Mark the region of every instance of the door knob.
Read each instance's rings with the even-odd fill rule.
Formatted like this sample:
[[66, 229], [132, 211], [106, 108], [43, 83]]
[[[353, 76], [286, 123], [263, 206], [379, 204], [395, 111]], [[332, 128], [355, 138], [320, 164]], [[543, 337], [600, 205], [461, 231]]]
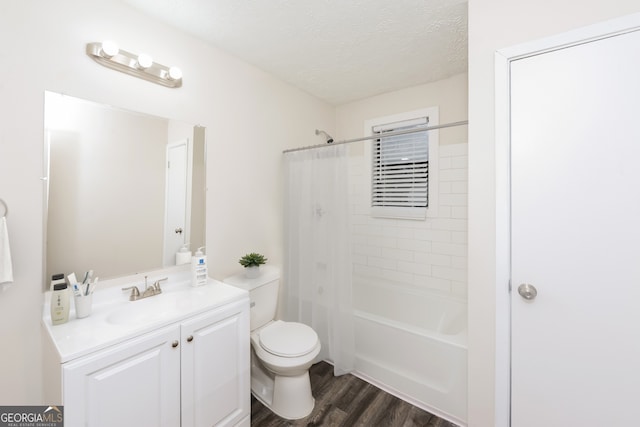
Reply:
[[518, 287], [518, 292], [520, 296], [527, 300], [532, 300], [536, 298], [537, 294], [537, 290], [533, 285], [529, 284], [520, 284]]
[[179, 227], [175, 229], [175, 233], [178, 234], [182, 234], [183, 230], [181, 227]]

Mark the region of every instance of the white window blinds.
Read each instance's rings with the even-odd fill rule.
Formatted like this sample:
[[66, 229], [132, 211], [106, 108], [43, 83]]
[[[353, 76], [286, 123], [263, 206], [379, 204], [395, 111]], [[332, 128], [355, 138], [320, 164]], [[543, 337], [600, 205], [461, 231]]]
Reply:
[[429, 179], [429, 147], [428, 132], [416, 132], [393, 136], [384, 136], [387, 132], [415, 129], [428, 125], [428, 117], [415, 119], [379, 126], [372, 127], [373, 134], [379, 134], [380, 138], [374, 140], [372, 156], [372, 207], [416, 208], [426, 210], [429, 203], [428, 185]]

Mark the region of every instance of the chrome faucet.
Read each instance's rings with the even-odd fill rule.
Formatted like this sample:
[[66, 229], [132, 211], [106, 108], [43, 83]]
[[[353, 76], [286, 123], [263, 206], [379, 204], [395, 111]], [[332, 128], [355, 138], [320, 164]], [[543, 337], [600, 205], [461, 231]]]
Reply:
[[130, 301], [134, 301], [142, 299], [156, 295], [162, 293], [162, 290], [160, 286], [160, 282], [164, 281], [169, 279], [167, 277], [157, 280], [149, 287], [147, 280], [149, 276], [145, 276], [144, 291], [141, 293], [137, 286], [133, 286], [122, 288], [123, 291], [132, 290], [129, 299]]

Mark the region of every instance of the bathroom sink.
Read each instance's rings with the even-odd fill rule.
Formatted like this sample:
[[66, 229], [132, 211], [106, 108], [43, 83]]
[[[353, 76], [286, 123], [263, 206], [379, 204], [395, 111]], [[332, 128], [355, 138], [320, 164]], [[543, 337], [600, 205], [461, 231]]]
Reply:
[[140, 286], [141, 282], [139, 275], [100, 282], [101, 286], [94, 292], [92, 300], [93, 304], [91, 314], [83, 318], [78, 318], [73, 306], [68, 322], [53, 326], [50, 318], [51, 292], [46, 292], [42, 320], [55, 345], [63, 363], [104, 348], [117, 344], [144, 333], [155, 331], [168, 325], [175, 325], [184, 320], [214, 310], [231, 303], [249, 303], [247, 292], [237, 288], [209, 278], [207, 284], [196, 287], [191, 286], [191, 272], [185, 268], [180, 270], [157, 273], [152, 277], [168, 277], [168, 281], [162, 283], [162, 293], [134, 301], [130, 301], [130, 291], [122, 292], [122, 288], [136, 285], [143, 295], [144, 285]]
[[199, 303], [200, 297], [204, 294], [196, 289], [182, 289], [163, 293], [158, 295], [135, 301], [129, 301], [121, 308], [116, 309], [106, 316], [106, 322], [114, 325], [131, 324], [144, 324], [161, 320], [189, 310]]
[[161, 304], [158, 300], [155, 304], [141, 304], [135, 305], [138, 301], [131, 303], [124, 307], [116, 310], [107, 315], [106, 322], [114, 325], [129, 324], [141, 324], [159, 320], [174, 313], [175, 311], [171, 305], [165, 302]]

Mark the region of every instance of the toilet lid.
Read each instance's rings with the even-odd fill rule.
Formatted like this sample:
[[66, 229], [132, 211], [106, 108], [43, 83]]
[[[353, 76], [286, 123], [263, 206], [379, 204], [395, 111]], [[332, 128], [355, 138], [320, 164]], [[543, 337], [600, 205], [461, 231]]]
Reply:
[[275, 321], [261, 331], [259, 335], [261, 347], [273, 355], [284, 357], [296, 357], [304, 355], [313, 350], [317, 343], [318, 339], [316, 332], [308, 326], [300, 323], [293, 322]]

